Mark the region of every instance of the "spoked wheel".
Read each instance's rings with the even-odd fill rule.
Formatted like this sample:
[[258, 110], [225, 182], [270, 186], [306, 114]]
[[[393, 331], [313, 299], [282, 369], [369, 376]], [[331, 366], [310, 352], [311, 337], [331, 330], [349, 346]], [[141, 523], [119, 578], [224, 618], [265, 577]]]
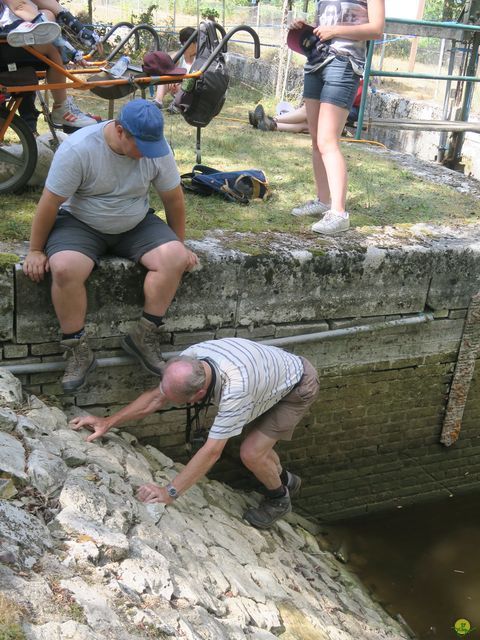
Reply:
[[[11, 193], [19, 191], [25, 186], [32, 175], [36, 167], [38, 154], [36, 141], [34, 136], [27, 125], [19, 116], [15, 115], [3, 138], [0, 142], [0, 193]], [[5, 109], [0, 108], [0, 130], [5, 122], [7, 114]]]

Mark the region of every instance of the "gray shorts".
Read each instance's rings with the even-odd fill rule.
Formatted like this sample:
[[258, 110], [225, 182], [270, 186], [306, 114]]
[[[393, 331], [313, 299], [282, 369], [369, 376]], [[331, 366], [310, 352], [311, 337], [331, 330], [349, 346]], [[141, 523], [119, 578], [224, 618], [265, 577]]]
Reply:
[[54, 225], [46, 243], [45, 252], [49, 258], [56, 253], [67, 250], [76, 251], [91, 258], [97, 266], [101, 257], [108, 254], [129, 259], [138, 262], [145, 253], [165, 243], [172, 241], [178, 241], [178, 237], [168, 225], [154, 214], [151, 208], [144, 219], [131, 230], [117, 234], [107, 234], [96, 230], [77, 219], [67, 211], [60, 209]]
[[318, 373], [309, 361], [302, 357], [302, 361], [304, 365], [304, 373], [296, 386], [273, 407], [247, 425], [249, 430], [258, 430], [267, 436], [276, 440], [291, 440], [296, 426], [307, 412], [318, 395], [319, 387]]

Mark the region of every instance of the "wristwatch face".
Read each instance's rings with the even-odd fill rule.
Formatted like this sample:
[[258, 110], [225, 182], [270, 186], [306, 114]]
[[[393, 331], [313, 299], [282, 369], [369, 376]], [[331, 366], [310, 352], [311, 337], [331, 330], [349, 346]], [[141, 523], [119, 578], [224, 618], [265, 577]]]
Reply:
[[166, 487], [168, 493], [170, 497], [175, 498], [179, 497], [178, 496], [178, 493], [174, 486], [170, 484]]

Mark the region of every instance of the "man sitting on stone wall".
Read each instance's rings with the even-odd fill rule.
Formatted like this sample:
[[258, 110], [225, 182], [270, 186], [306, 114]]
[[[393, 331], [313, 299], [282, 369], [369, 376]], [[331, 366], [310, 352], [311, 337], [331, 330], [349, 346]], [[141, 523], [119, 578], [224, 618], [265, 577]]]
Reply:
[[[48, 270], [52, 275], [52, 299], [62, 332], [61, 344], [68, 359], [62, 385], [66, 392], [76, 391], [85, 382], [88, 374], [96, 365], [95, 357], [88, 345], [84, 328], [87, 308], [86, 281], [101, 256], [109, 253], [139, 262], [148, 270], [144, 283], [145, 302], [143, 315], [122, 344], [125, 350], [136, 357], [149, 372], [160, 375], [164, 363], [160, 349], [163, 319], [184, 273], [195, 266], [198, 257], [184, 246], [185, 222], [185, 208], [178, 170], [170, 148], [163, 135], [163, 114], [153, 105], [142, 98], [126, 103], [116, 119], [87, 127], [73, 134], [63, 142], [55, 155], [33, 220], [29, 251], [23, 266], [24, 273], [35, 282], [41, 281]], [[148, 192], [151, 184], [156, 189], [163, 203], [168, 224], [157, 217], [149, 207]]]
[[283, 469], [274, 447], [279, 440], [290, 440], [296, 426], [315, 400], [319, 387], [317, 372], [308, 360], [275, 347], [263, 345], [240, 338], [228, 338], [200, 343], [186, 349], [179, 357], [171, 359], [166, 365], [161, 383], [157, 388], [146, 392], [120, 411], [107, 418], [91, 416], [75, 418], [72, 422], [73, 429], [87, 427], [94, 431], [86, 440], [92, 441], [103, 436], [112, 428], [126, 422], [142, 418], [171, 404], [175, 405], [204, 403], [205, 407], [212, 403], [218, 407], [218, 412], [205, 442], [171, 483], [163, 487], [152, 484], [143, 485], [138, 492], [138, 498], [145, 503], [172, 503], [208, 472], [219, 458], [229, 438], [249, 429], [240, 449], [240, 458], [245, 465], [265, 487], [265, 498], [259, 506], [246, 511], [243, 517], [255, 527], [266, 528], [291, 511], [291, 496], [300, 490], [301, 478]]

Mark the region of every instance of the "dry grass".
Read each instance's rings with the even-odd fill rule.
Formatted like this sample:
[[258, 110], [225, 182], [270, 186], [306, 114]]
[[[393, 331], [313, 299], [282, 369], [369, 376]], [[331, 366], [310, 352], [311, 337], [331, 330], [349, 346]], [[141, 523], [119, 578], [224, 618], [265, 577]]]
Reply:
[[25, 635], [20, 624], [22, 618], [24, 614], [23, 609], [2, 594], [0, 592], [0, 640], [25, 640]]

